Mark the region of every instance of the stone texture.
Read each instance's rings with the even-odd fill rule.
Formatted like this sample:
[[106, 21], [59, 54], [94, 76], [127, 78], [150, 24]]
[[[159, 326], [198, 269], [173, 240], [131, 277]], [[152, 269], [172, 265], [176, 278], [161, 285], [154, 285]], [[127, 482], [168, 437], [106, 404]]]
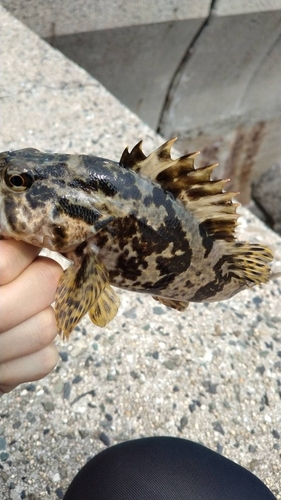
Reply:
[[248, 1], [239, 0], [234, 2], [230, 0], [217, 0], [215, 4], [216, 13], [222, 16], [225, 15], [233, 15], [250, 13], [255, 12], [264, 12], [280, 10], [281, 6], [281, 0], [246, 0]]
[[172, 78], [185, 53], [186, 49], [202, 24], [203, 19], [192, 19], [194, 20], [175, 21], [113, 29], [68, 35], [57, 36], [46, 39], [49, 43], [85, 69], [103, 84], [111, 92], [154, 129], [157, 129], [159, 120], [169, 87]]
[[[33, 145], [39, 149], [52, 151], [56, 150], [72, 152], [79, 151], [116, 158], [120, 157], [125, 145], [133, 145], [146, 135], [146, 148], [151, 149], [155, 140], [153, 132], [123, 106], [85, 71], [68, 60], [59, 51], [51, 50], [50, 46], [33, 33], [26, 29], [1, 7], [1, 29], [0, 33], [1, 65], [0, 95], [1, 99], [1, 150], [20, 148]], [[113, 141], [111, 137], [118, 137], [119, 144]], [[125, 125], [130, 121], [130, 126]], [[18, 42], [20, 36], [21, 43]]]
[[203, 0], [199, 2], [172, 0], [168, 2], [161, 0], [153, 3], [143, 0], [135, 2], [113, 1], [68, 0], [63, 2], [36, 0], [0, 0], [9, 9], [30, 27], [99, 80], [146, 123], [166, 137], [179, 136], [178, 148], [184, 153], [200, 149], [203, 154], [199, 162], [206, 163], [219, 161], [220, 167], [217, 171], [217, 176], [227, 176], [233, 179], [230, 187], [235, 191], [240, 191], [240, 202], [249, 203], [252, 181], [273, 164], [280, 160], [281, 106], [280, 94], [281, 64], [280, 56], [281, 0], [256, 0], [232, 2], [228, 0]]
[[281, 41], [280, 37], [281, 21], [281, 10], [229, 16], [221, 15], [215, 6], [214, 10], [181, 66], [171, 87], [159, 127], [160, 132], [166, 137], [175, 135], [179, 137], [179, 147], [182, 152], [199, 150], [203, 153], [201, 163], [219, 161], [220, 167], [216, 174], [225, 175], [233, 179], [231, 186], [234, 190], [242, 191], [240, 199], [244, 202], [249, 202], [251, 181], [278, 160], [281, 155], [280, 135], [281, 131], [281, 103], [280, 90], [281, 68]]
[[206, 18], [212, 0], [201, 0], [197, 2], [190, 0], [160, 0], [153, 2], [146, 0], [138, 0], [131, 2], [124, 0], [76, 0], [64, 0], [60, 3], [56, 0], [29, 0], [23, 3], [22, 0], [1, 0], [2, 5], [8, 9], [17, 17], [34, 31], [42, 37], [49, 37], [111, 28], [149, 24], [157, 22]]
[[257, 179], [253, 182], [252, 191], [252, 196], [254, 201], [263, 214], [265, 220], [272, 228], [276, 232], [281, 235], [281, 164], [276, 164], [272, 166]]

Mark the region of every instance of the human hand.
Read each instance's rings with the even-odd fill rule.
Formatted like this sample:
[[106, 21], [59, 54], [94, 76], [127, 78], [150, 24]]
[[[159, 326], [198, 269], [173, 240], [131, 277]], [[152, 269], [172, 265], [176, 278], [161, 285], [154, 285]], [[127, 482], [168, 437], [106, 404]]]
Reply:
[[55, 366], [58, 360], [58, 353], [53, 341], [57, 333], [55, 317], [51, 304], [54, 300], [57, 284], [62, 270], [59, 264], [50, 258], [38, 257], [40, 249], [24, 243], [11, 240], [0, 240], [0, 395], [9, 392], [21, 383], [37, 380], [47, 375]]

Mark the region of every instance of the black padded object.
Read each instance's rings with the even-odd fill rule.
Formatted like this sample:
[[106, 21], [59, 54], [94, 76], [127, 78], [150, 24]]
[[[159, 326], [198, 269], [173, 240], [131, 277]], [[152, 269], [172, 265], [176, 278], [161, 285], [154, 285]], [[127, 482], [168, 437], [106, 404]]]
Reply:
[[276, 500], [276, 498], [258, 478], [244, 468], [203, 446], [187, 440], [169, 437], [153, 437], [134, 440], [122, 443], [104, 450], [88, 462], [80, 471], [74, 479], [65, 495], [64, 500]]

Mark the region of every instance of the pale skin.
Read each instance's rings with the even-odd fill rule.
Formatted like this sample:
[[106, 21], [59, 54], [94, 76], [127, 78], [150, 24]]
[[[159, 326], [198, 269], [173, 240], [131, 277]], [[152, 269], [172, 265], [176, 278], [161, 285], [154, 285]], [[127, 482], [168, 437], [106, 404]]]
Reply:
[[51, 305], [54, 300], [57, 284], [62, 270], [59, 264], [51, 259], [37, 256], [41, 250], [23, 242], [17, 242], [13, 240], [0, 240], [0, 395], [9, 392], [22, 383], [38, 380], [50, 373], [57, 364], [59, 356], [54, 342], [57, 332], [55, 317]]

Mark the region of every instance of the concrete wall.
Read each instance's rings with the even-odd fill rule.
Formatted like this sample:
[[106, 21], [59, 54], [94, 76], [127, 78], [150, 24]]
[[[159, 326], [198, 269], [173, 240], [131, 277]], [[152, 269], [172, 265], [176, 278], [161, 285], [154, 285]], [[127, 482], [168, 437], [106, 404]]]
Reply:
[[30, 0], [24, 3], [20, 0], [0, 0], [3, 5], [30, 27], [34, 31], [100, 81], [119, 99], [153, 128], [157, 129], [170, 83], [189, 45], [209, 14], [211, 0], [201, 0], [197, 3], [190, 0], [158, 0], [154, 2], [143, 0], [135, 2], [123, 0], [65, 0], [61, 2], [50, 0]]
[[194, 20], [172, 21], [154, 24], [135, 26], [68, 35], [64, 35], [47, 39], [51, 44], [84, 68], [110, 90], [118, 98], [156, 131], [171, 81], [185, 53], [186, 47], [192, 40], [202, 23], [202, 18]]
[[252, 180], [281, 158], [281, 0], [256, 0], [246, 1], [214, 0], [195, 2], [178, 0], [150, 2], [144, 0], [137, 2], [102, 0], [70, 0], [59, 2], [52, 0], [32, 0], [25, 2], [18, 0], [0, 0], [4, 5], [48, 42], [84, 68], [151, 127], [167, 138], [175, 135], [179, 137], [178, 147], [182, 153], [199, 149], [203, 153], [198, 161], [202, 163], [219, 161], [220, 165], [216, 175], [225, 175], [233, 178], [232, 189], [241, 191], [241, 201], [249, 202]]
[[1, 0], [2, 5], [10, 11], [30, 28], [43, 38], [55, 36], [121, 27], [142, 25], [172, 21], [202, 18], [207, 17], [212, 0], [202, 0], [198, 2], [191, 0], [156, 0], [152, 2], [148, 0], [57, 0]]
[[164, 111], [160, 119], [159, 130], [166, 137], [176, 135], [180, 138], [180, 151], [201, 150], [203, 154], [200, 159], [202, 163], [218, 161], [225, 175], [233, 179], [232, 188], [242, 192], [242, 201], [249, 200], [251, 180], [281, 157], [281, 10], [236, 15], [227, 15], [227, 11], [218, 8], [224, 2], [218, 2], [218, 6], [212, 13], [207, 23], [182, 63], [171, 86]]

